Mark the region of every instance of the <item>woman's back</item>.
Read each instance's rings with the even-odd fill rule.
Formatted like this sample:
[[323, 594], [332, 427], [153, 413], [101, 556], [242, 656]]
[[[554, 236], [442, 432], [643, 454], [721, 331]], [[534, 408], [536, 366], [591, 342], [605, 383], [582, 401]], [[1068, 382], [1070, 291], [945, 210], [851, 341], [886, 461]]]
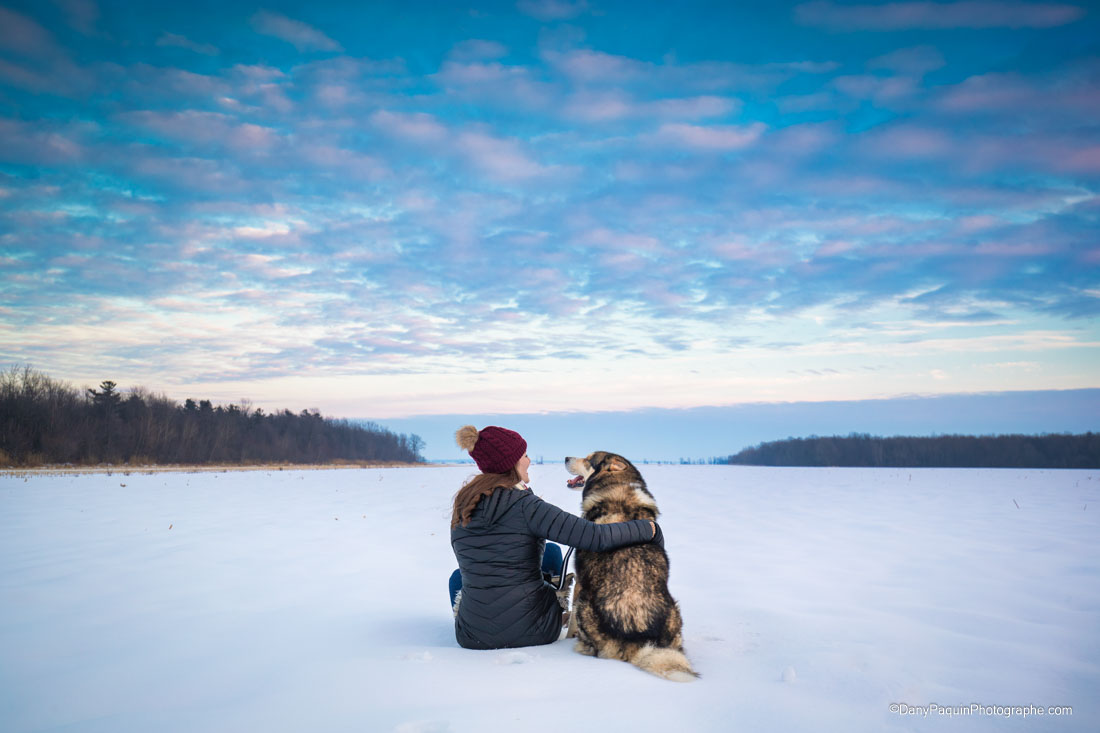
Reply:
[[451, 532], [451, 541], [462, 575], [462, 590], [455, 619], [456, 640], [465, 648], [482, 649], [527, 646], [551, 643], [558, 639], [561, 627], [561, 610], [552, 587], [544, 582], [541, 573], [541, 562], [544, 540], [531, 528], [531, 518], [541, 514], [539, 505], [548, 506], [530, 491], [516, 488], [499, 488], [480, 501], [467, 526], [455, 526]]

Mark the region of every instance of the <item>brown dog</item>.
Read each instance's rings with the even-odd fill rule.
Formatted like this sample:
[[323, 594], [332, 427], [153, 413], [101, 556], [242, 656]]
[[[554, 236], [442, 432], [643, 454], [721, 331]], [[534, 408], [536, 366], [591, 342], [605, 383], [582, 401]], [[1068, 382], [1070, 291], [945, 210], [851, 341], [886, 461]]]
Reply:
[[[669, 566], [668, 557], [661, 543], [655, 542], [623, 547], [603, 553], [577, 550], [576, 556], [576, 586], [569, 635], [577, 638], [575, 650], [583, 654], [624, 660], [660, 677], [677, 681], [690, 681], [698, 677], [683, 652], [680, 610], [668, 589]], [[659, 513], [654, 499], [637, 469], [623, 456], [600, 451], [583, 458], [565, 458], [566, 469], [579, 479], [569, 481], [570, 488], [582, 490], [582, 517], [597, 523], [610, 523], [638, 519], [655, 520]]]

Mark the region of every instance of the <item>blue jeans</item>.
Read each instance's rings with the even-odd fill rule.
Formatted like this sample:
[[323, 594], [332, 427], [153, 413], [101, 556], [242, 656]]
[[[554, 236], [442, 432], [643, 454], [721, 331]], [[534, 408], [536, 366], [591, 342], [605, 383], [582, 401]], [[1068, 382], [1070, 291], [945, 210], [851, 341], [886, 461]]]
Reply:
[[[542, 559], [541, 571], [552, 576], [561, 575], [563, 558], [561, 547], [555, 543], [547, 541], [545, 547]], [[451, 607], [454, 607], [455, 598], [462, 585], [461, 572], [457, 568], [449, 578], [449, 591]]]

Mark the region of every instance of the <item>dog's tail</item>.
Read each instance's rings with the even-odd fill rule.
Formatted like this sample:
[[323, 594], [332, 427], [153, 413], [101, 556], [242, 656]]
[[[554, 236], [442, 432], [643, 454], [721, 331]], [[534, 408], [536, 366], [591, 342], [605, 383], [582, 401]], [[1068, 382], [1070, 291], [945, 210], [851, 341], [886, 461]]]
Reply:
[[695, 681], [699, 676], [692, 668], [689, 661], [682, 651], [672, 648], [655, 646], [651, 644], [647, 644], [640, 647], [629, 661], [641, 669], [667, 680], [682, 682]]

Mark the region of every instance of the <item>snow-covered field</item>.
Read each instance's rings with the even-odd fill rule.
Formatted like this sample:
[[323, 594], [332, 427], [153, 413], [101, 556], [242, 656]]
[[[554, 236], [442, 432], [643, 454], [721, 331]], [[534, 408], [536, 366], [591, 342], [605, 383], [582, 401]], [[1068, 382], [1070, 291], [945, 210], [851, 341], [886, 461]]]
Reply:
[[[568, 641], [522, 650], [471, 652], [455, 645], [445, 585], [455, 562], [448, 543], [449, 502], [470, 467], [0, 477], [0, 731], [25, 731], [508, 731], [1096, 731], [1100, 720], [1100, 472], [1078, 471], [916, 470], [642, 466], [659, 504], [672, 568], [671, 589], [683, 608], [686, 650], [703, 678], [689, 685], [662, 681], [624, 663], [579, 656]], [[580, 495], [566, 489], [563, 467], [532, 466], [533, 486], [545, 499], [576, 512]], [[1028, 708], [919, 713], [908, 707], [972, 705]], [[1053, 715], [1050, 706], [1072, 706], [1072, 715]]]

